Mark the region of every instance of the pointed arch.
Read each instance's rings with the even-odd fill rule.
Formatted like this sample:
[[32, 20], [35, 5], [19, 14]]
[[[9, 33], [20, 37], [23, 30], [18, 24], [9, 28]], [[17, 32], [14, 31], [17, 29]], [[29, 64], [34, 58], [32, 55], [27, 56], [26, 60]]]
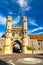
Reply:
[[15, 53], [20, 53], [22, 48], [22, 44], [20, 40], [14, 40], [12, 44], [12, 49], [13, 53], [17, 52]]

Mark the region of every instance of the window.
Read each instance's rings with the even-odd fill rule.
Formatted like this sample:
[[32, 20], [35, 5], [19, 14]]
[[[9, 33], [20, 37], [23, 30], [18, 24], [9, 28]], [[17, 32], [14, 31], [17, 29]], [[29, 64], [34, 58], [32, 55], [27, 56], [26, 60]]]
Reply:
[[14, 32], [13, 34], [12, 32], [12, 36], [15, 36]]
[[21, 33], [19, 33], [19, 36], [21, 36]]
[[26, 20], [23, 21], [26, 22]]
[[2, 43], [1, 44], [2, 46]]
[[11, 22], [11, 20], [8, 20], [8, 22]]
[[37, 44], [40, 45], [40, 42]]
[[0, 48], [0, 51], [2, 51], [2, 48]]
[[40, 48], [37, 49], [40, 50]]
[[19, 36], [22, 36], [22, 33], [20, 31]]

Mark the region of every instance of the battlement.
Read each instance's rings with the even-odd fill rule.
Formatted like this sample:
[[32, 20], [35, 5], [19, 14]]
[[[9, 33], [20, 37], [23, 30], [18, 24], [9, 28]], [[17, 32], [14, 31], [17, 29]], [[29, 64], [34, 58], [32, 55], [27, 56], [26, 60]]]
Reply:
[[22, 26], [12, 26], [12, 30], [21, 30], [22, 28]]

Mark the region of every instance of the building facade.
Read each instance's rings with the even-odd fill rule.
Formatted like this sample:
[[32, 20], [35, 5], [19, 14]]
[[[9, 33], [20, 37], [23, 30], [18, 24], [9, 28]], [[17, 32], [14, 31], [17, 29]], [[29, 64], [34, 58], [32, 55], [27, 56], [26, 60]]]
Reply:
[[[19, 50], [19, 52], [21, 52], [25, 54], [27, 53], [27, 49], [26, 46], [32, 46], [38, 50], [43, 50], [43, 35], [29, 35], [28, 33], [27, 20], [27, 19], [24, 15], [22, 18], [22, 26], [13, 26], [12, 23], [12, 17], [10, 16], [9, 15], [6, 19], [6, 31], [4, 35], [2, 35], [2, 37], [0, 39], [0, 53], [3, 54], [10, 54], [15, 53], [15, 47], [16, 45], [16, 50], [17, 52]], [[17, 51], [17, 49], [17, 47], [19, 49]]]

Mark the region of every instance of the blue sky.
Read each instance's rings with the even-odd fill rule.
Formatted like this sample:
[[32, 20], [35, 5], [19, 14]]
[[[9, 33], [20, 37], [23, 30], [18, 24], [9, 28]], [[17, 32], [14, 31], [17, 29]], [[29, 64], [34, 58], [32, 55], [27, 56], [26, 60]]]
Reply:
[[43, 0], [0, 0], [0, 37], [6, 30], [6, 17], [10, 15], [12, 16], [13, 20], [12, 21], [14, 26], [17, 26], [15, 25], [20, 26], [22, 25], [22, 21], [21, 20], [22, 16], [26, 16], [28, 19], [27, 24], [28, 22], [28, 33], [31, 34], [43, 34]]

